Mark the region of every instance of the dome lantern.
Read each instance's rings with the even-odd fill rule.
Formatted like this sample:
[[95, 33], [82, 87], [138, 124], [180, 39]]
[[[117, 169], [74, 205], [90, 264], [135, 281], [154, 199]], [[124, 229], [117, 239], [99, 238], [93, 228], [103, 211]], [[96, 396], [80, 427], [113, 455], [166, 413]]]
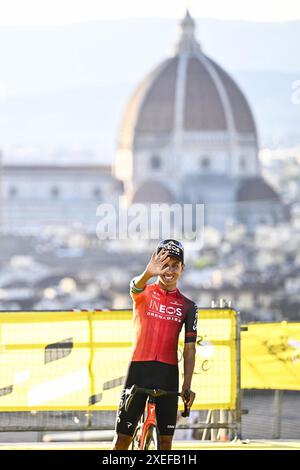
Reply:
[[176, 46], [175, 51], [176, 54], [180, 54], [197, 52], [201, 49], [200, 45], [197, 41], [195, 35], [195, 22], [191, 16], [188, 10], [186, 10], [186, 14], [180, 23], [179, 27], [180, 29], [180, 35], [178, 43]]

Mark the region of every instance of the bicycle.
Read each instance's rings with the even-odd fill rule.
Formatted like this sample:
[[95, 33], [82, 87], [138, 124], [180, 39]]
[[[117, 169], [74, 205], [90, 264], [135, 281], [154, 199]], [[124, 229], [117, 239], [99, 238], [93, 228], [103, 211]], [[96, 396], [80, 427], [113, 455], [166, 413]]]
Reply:
[[[131, 450], [149, 450], [153, 449], [160, 450], [160, 437], [159, 430], [157, 426], [156, 415], [156, 404], [155, 399], [160, 396], [171, 395], [182, 396], [179, 392], [160, 390], [162, 389], [147, 389], [133, 385], [130, 389], [126, 389], [124, 407], [127, 412], [133, 398], [136, 393], [142, 393], [148, 395], [148, 397], [144, 412], [136, 428], [131, 445]], [[184, 410], [182, 413], [182, 417], [188, 417], [190, 413], [189, 407], [184, 402]], [[185, 391], [184, 398], [188, 403], [190, 396], [189, 391]]]

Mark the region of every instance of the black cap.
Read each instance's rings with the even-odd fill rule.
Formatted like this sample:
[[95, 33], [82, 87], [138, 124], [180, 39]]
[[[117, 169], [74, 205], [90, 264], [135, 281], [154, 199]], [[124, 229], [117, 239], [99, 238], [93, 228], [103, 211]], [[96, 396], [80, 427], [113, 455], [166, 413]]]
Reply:
[[158, 253], [163, 249], [169, 252], [169, 255], [178, 258], [183, 264], [184, 262], [184, 250], [183, 246], [179, 241], [172, 239], [167, 239], [159, 242], [157, 249], [157, 253]]

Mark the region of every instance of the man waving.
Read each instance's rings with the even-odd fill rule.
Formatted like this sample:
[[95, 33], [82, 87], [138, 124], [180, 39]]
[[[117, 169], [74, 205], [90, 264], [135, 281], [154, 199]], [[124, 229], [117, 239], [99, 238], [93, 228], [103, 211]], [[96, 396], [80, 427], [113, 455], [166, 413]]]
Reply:
[[[132, 358], [129, 367], [117, 417], [116, 428], [115, 450], [123, 450], [128, 449], [137, 424], [145, 406], [146, 396], [138, 394], [134, 396], [128, 411], [124, 410], [124, 390], [134, 385], [146, 388], [154, 388], [177, 392], [179, 385], [178, 360], [177, 356], [179, 333], [185, 324], [185, 343], [183, 355], [184, 361], [184, 379], [181, 394], [183, 401], [186, 390], [190, 397], [187, 406], [191, 407], [196, 395], [191, 390], [191, 384], [195, 361], [195, 344], [197, 336], [197, 307], [194, 302], [183, 295], [176, 286], [184, 270], [184, 249], [181, 243], [172, 239], [161, 241], [152, 256], [144, 272], [132, 280], [130, 284], [130, 294], [133, 300], [133, 309], [135, 332], [135, 341]], [[159, 429], [161, 438], [161, 450], [171, 450], [173, 436], [175, 429], [178, 405], [178, 399], [175, 395], [157, 397], [156, 403], [157, 425]], [[154, 284], [146, 284], [152, 277], [158, 277]]]

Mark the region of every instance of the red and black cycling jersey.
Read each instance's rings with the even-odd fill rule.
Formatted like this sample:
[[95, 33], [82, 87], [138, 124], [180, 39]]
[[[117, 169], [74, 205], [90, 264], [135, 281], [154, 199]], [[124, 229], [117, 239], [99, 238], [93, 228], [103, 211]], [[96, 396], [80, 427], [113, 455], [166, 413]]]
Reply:
[[181, 293], [178, 288], [172, 291], [168, 291], [162, 288], [157, 282], [146, 286], [142, 292], [137, 293], [131, 288], [130, 293], [133, 300], [133, 307], [135, 334], [135, 340], [132, 361], [159, 361], [163, 363], [176, 365], [178, 362], [177, 353], [179, 334], [184, 324], [185, 326], [185, 343], [195, 342], [197, 337], [197, 308], [196, 304]]

